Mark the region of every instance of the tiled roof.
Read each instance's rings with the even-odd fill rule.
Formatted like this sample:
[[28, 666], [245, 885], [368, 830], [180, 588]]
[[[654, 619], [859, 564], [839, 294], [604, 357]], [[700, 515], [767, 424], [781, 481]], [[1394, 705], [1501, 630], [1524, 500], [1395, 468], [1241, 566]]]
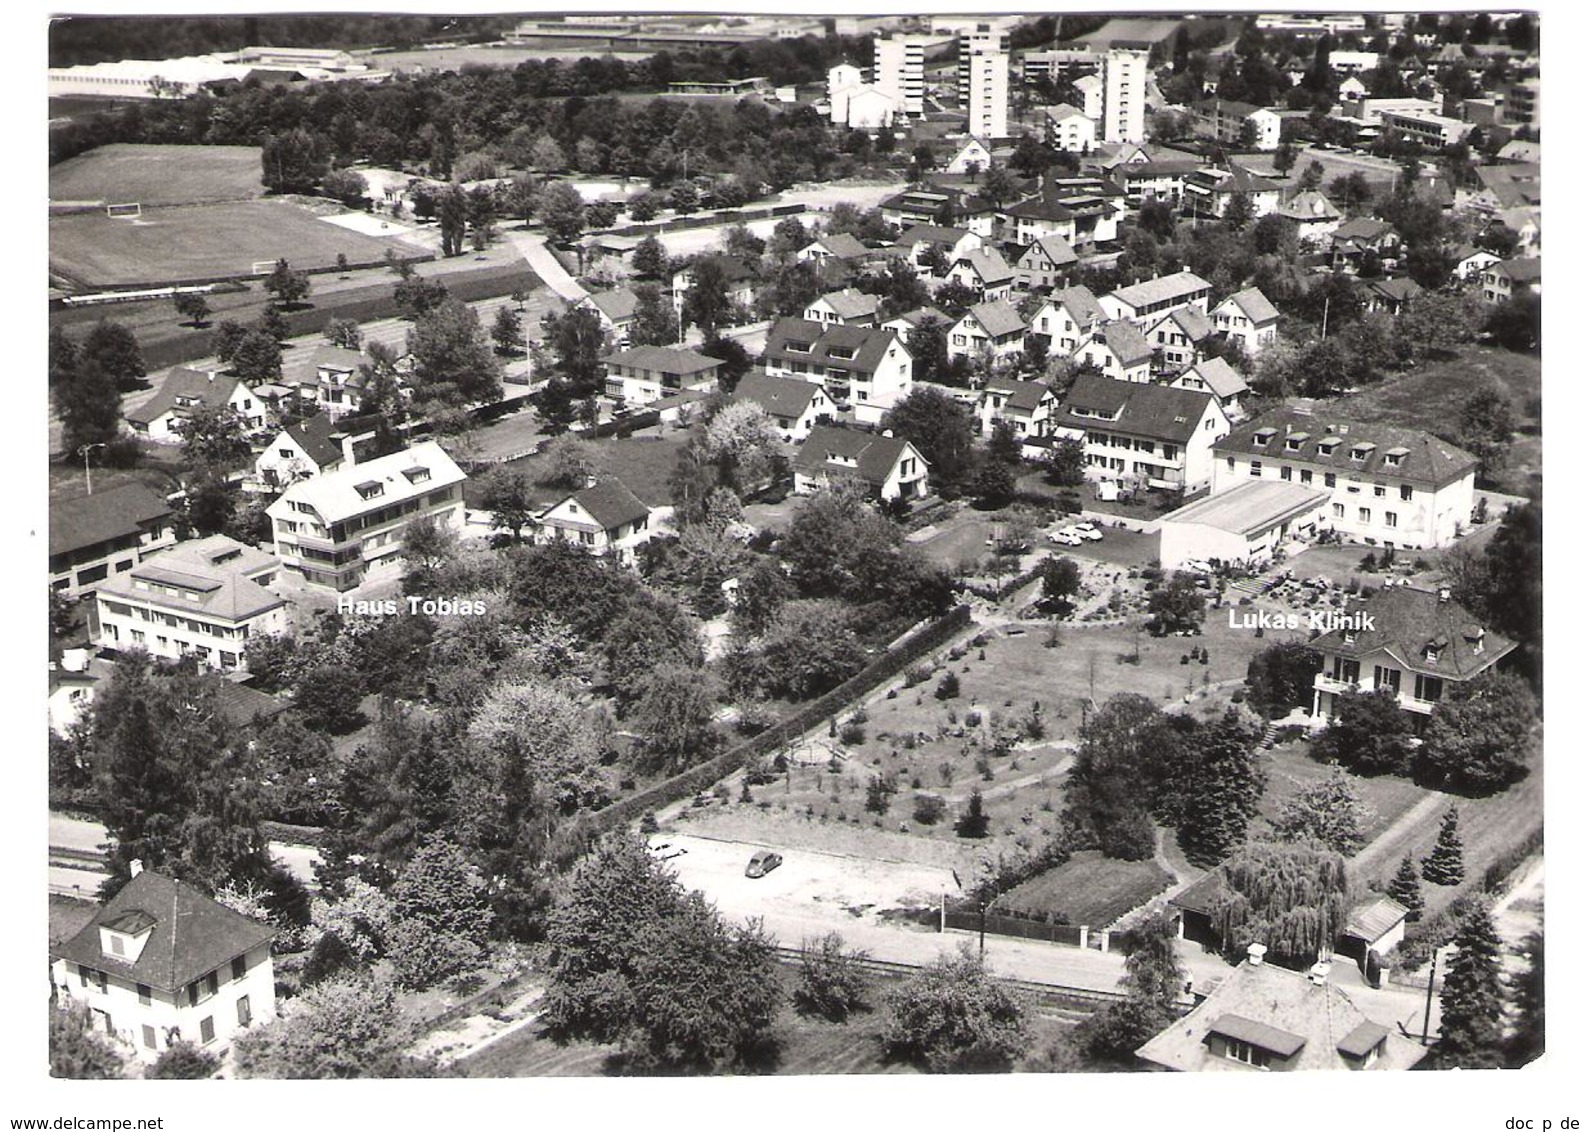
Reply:
[[847, 288], [822, 295], [816, 302], [826, 303], [840, 318], [847, 319], [876, 314], [879, 307], [879, 297], [851, 288]]
[[1092, 292], [1080, 284], [1057, 289], [1051, 293], [1051, 301], [1064, 308], [1070, 313], [1073, 321], [1085, 329], [1105, 320], [1105, 312]]
[[[292, 503], [308, 503], [326, 524], [337, 523], [356, 515], [383, 508], [465, 481], [468, 477], [435, 441], [425, 441], [410, 448], [294, 483], [267, 510], [272, 517], [295, 519]], [[372, 482], [383, 485], [382, 493], [366, 500], [357, 487]], [[430, 473], [428, 479], [411, 478], [406, 474], [423, 468]]]
[[649, 371], [679, 376], [691, 376], [709, 371], [714, 371], [724, 363], [719, 360], [686, 348], [646, 345], [633, 347], [603, 356], [600, 361], [607, 364], [631, 366]]
[[734, 401], [749, 401], [760, 405], [772, 416], [797, 420], [810, 406], [813, 399], [826, 395], [821, 385], [796, 378], [775, 376], [753, 371], [742, 378], [731, 395]]
[[1540, 203], [1540, 167], [1538, 163], [1516, 163], [1502, 165], [1480, 166], [1475, 169], [1476, 176], [1496, 200], [1500, 207], [1507, 208]]
[[1128, 306], [1137, 309], [1166, 301], [1182, 300], [1200, 291], [1209, 291], [1212, 285], [1189, 270], [1162, 276], [1120, 288], [1111, 293], [1116, 299]]
[[1357, 905], [1352, 911], [1342, 935], [1372, 944], [1378, 941], [1409, 915], [1409, 909], [1389, 896], [1381, 895]]
[[1541, 279], [1542, 271], [1542, 261], [1538, 258], [1521, 258], [1501, 262], [1492, 266], [1489, 270], [1500, 275], [1504, 275], [1515, 282], [1533, 282]]
[[952, 247], [971, 233], [967, 230], [927, 224], [918, 224], [906, 229], [896, 241], [896, 246], [907, 249], [920, 242], [925, 242], [947, 247]]
[[1308, 975], [1266, 963], [1244, 962], [1229, 973], [1203, 1002], [1148, 1041], [1137, 1051], [1140, 1058], [1172, 1070], [1254, 1072], [1254, 1066], [1213, 1054], [1207, 1042], [1211, 1033], [1259, 1047], [1286, 1061], [1292, 1070], [1351, 1070], [1360, 1068], [1363, 1055], [1384, 1039], [1384, 1053], [1367, 1070], [1404, 1070], [1421, 1060], [1425, 1052], [1419, 1044], [1371, 1023], [1344, 990], [1334, 984], [1316, 985]]
[[1306, 190], [1297, 194], [1289, 201], [1278, 208], [1277, 212], [1283, 217], [1300, 221], [1314, 221], [1339, 219], [1343, 213], [1318, 190]]
[[1223, 358], [1217, 357], [1199, 362], [1182, 375], [1182, 379], [1192, 375], [1202, 379], [1205, 385], [1219, 398], [1223, 399], [1246, 392], [1250, 388], [1244, 377]]
[[1024, 332], [1027, 325], [1017, 310], [1004, 300], [997, 300], [973, 305], [968, 312], [968, 316], [974, 319], [985, 331], [989, 336], [996, 338], [1011, 334]]
[[991, 392], [999, 392], [1008, 395], [1004, 410], [1023, 413], [1030, 415], [1039, 407], [1044, 397], [1053, 393], [1050, 387], [1040, 382], [1016, 380], [992, 380], [985, 388]]
[[[1193, 307], [1179, 307], [1165, 315], [1162, 321], [1170, 321], [1194, 344], [1201, 342], [1215, 333], [1214, 326], [1202, 312]], [[1148, 331], [1153, 331], [1159, 322], [1149, 325]]]
[[[1152, 359], [1153, 348], [1141, 331], [1128, 319], [1118, 319], [1104, 324], [1095, 331], [1095, 335], [1102, 334], [1105, 345], [1109, 348], [1123, 368], [1130, 368]], [[1086, 346], [1085, 342], [1079, 345], [1079, 350]]]
[[[803, 443], [794, 460], [794, 466], [801, 471], [813, 474], [838, 472], [856, 475], [875, 488], [881, 488], [910, 444], [905, 440], [838, 427], [817, 426]], [[855, 466], [830, 459], [834, 457], [855, 462]]]
[[130, 482], [82, 497], [52, 502], [49, 509], [49, 554], [53, 556], [93, 546], [110, 540], [139, 534], [143, 525], [172, 515], [172, 509], [160, 495], [141, 482]]
[[1079, 262], [1079, 258], [1069, 242], [1062, 236], [1056, 233], [1037, 239], [1024, 250], [1022, 257], [1024, 259], [1036, 249], [1047, 261], [1056, 266], [1067, 266]]
[[1347, 221], [1340, 225], [1333, 234], [1333, 238], [1339, 240], [1378, 240], [1394, 230], [1388, 223], [1369, 217], [1358, 217]]
[[1063, 122], [1072, 118], [1086, 118], [1084, 112], [1076, 107], [1069, 104], [1061, 104], [1045, 108], [1044, 112], [1049, 119], [1056, 122]]
[[835, 233], [822, 236], [815, 242], [837, 257], [844, 258], [857, 258], [865, 255], [868, 249], [854, 236], [849, 233]]
[[[1382, 423], [1366, 423], [1339, 416], [1326, 406], [1317, 411], [1305, 404], [1279, 408], [1245, 424], [1215, 444], [1217, 454], [1241, 457], [1263, 455], [1336, 471], [1386, 477], [1426, 487], [1442, 486], [1472, 471], [1478, 463], [1472, 455], [1420, 430]], [[1361, 459], [1353, 460], [1353, 448], [1368, 445], [1371, 450]], [[1400, 448], [1405, 450], [1398, 462], [1388, 462], [1388, 453]], [[1288, 450], [1287, 436], [1303, 437], [1296, 449]], [[1337, 441], [1329, 451], [1320, 451], [1321, 442]], [[1255, 437], [1267, 429], [1274, 432], [1255, 444]]]
[[960, 261], [969, 264], [977, 278], [985, 287], [1007, 282], [1014, 278], [1014, 271], [997, 249], [983, 247], [970, 250]]
[[[896, 338], [895, 332], [873, 328], [827, 325], [796, 318], [778, 319], [769, 331], [764, 358], [779, 362], [800, 361], [820, 364], [826, 368], [838, 368], [869, 376], [875, 373], [890, 345]], [[806, 345], [806, 350], [791, 350], [792, 344]]]
[[1250, 287], [1235, 293], [1222, 302], [1233, 302], [1248, 319], [1258, 326], [1279, 319], [1279, 312], [1263, 293], [1259, 289]]
[[594, 292], [589, 297], [590, 303], [611, 321], [615, 323], [622, 322], [634, 317], [638, 304], [638, 298], [634, 292], [626, 288]]
[[[188, 885], [147, 870], [132, 878], [78, 933], [53, 949], [52, 956], [122, 977], [172, 995], [194, 981], [229, 964], [231, 960], [272, 941], [276, 929], [224, 907]], [[134, 963], [101, 950], [100, 926], [119, 922], [125, 927], [135, 927], [152, 921], [151, 934]]]
[[1005, 213], [1013, 218], [1058, 222], [1062, 222], [1075, 218], [1076, 211], [1047, 195], [1039, 195], [1017, 203], [1007, 208]]
[[[1100, 375], [1085, 374], [1077, 378], [1061, 407], [1061, 427], [1107, 431], [1185, 444], [1194, 434], [1211, 400], [1208, 393], [1159, 385], [1120, 381]], [[1120, 414], [1115, 421], [1107, 421], [1094, 417], [1076, 417], [1069, 414], [1074, 407]]]
[[[186, 542], [145, 558], [130, 571], [113, 575], [98, 585], [99, 595], [184, 611], [196, 612], [237, 623], [286, 604], [284, 600], [252, 580], [253, 576], [277, 564], [276, 558], [220, 534], [203, 539]], [[137, 581], [183, 589], [196, 597], [173, 596], [154, 589], [138, 588]]]
[[714, 262], [720, 268], [725, 281], [732, 284], [746, 282], [754, 279], [756, 275], [755, 269], [742, 258], [727, 254], [715, 253], [698, 256], [689, 268], [682, 274], [691, 275], [696, 267], [707, 262]]
[[321, 470], [342, 458], [342, 447], [332, 438], [335, 433], [335, 427], [330, 417], [322, 412], [288, 427], [285, 431]]
[[[650, 510], [630, 489], [617, 479], [607, 479], [574, 493], [570, 498], [586, 511], [606, 530], [613, 530], [625, 524], [639, 521], [649, 516]], [[549, 510], [548, 514], [562, 504], [564, 500]]]
[[316, 369], [327, 368], [357, 373], [360, 367], [369, 363], [368, 357], [361, 352], [329, 344], [323, 344], [315, 348], [310, 357], [311, 363]]
[[178, 405], [178, 398], [195, 398], [205, 407], [218, 408], [227, 405], [238, 384], [238, 378], [219, 374], [215, 375], [188, 367], [178, 366], [171, 370], [158, 391], [141, 406], [128, 412], [125, 418], [136, 423], [149, 424], [171, 411], [185, 416], [188, 410]]
[[219, 680], [217, 684], [217, 706], [222, 715], [237, 726], [250, 726], [257, 718], [268, 719], [286, 710], [291, 705], [285, 700], [262, 692], [232, 680]]
[[1364, 613], [1363, 627], [1354, 631], [1352, 644], [1345, 640], [1346, 629], [1323, 633], [1309, 641], [1312, 648], [1334, 655], [1363, 658], [1384, 649], [1406, 669], [1442, 678], [1464, 680], [1478, 675], [1513, 650], [1517, 644], [1505, 636], [1485, 630], [1474, 614], [1451, 599], [1442, 602], [1438, 593], [1410, 587], [1385, 587], [1349, 601], [1345, 614]]
[[1202, 163], [1196, 160], [1159, 160], [1161, 161], [1129, 162], [1118, 165], [1111, 172], [1112, 177], [1122, 180], [1130, 180], [1134, 178], [1151, 179], [1167, 176], [1185, 176], [1195, 172], [1202, 167]]
[[903, 313], [888, 322], [905, 321], [914, 329], [929, 319], [935, 320], [943, 327], [949, 326], [953, 321], [948, 314], [932, 306], [925, 306]]
[[1366, 289], [1376, 293], [1395, 303], [1402, 303], [1424, 292], [1423, 288], [1410, 278], [1404, 277], [1372, 280], [1365, 284]]

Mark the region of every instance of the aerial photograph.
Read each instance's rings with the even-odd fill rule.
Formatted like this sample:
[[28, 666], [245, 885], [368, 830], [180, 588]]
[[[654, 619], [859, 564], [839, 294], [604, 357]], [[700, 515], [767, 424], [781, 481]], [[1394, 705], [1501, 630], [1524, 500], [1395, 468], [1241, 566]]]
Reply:
[[[33, 993], [14, 1018], [45, 1050], [20, 1069], [117, 1129], [162, 1128], [146, 1085], [66, 1093], [56, 1079], [807, 1077], [1504, 1070], [1551, 1067], [1545, 1020], [1540, 12], [1276, 13], [1182, 14], [290, 13], [48, 17], [48, 940], [25, 940], [11, 968]], [[37, 875], [20, 867], [17, 902], [42, 907]], [[1475, 1073], [1410, 1079], [1434, 1095]]]

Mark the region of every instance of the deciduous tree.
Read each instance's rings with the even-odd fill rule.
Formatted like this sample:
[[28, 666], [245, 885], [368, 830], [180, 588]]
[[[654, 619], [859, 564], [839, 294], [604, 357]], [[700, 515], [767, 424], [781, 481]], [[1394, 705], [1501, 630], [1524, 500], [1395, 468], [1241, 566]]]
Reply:
[[886, 1054], [934, 1072], [1007, 1072], [1025, 1050], [1027, 1034], [1026, 1006], [1010, 991], [992, 978], [967, 945], [957, 956], [943, 956], [903, 983], [887, 1000], [889, 1020], [883, 1036]]
[[1371, 775], [1405, 772], [1408, 761], [1408, 740], [1411, 735], [1411, 727], [1406, 716], [1389, 692], [1381, 691], [1366, 693], [1354, 689], [1335, 697], [1335, 714], [1325, 732], [1314, 741], [1315, 758], [1339, 763], [1357, 773]]
[[1341, 767], [1336, 767], [1328, 778], [1300, 789], [1284, 803], [1274, 822], [1277, 834], [1287, 841], [1311, 841], [1345, 855], [1356, 853], [1365, 843], [1365, 827], [1374, 814], [1362, 801], [1352, 781]]

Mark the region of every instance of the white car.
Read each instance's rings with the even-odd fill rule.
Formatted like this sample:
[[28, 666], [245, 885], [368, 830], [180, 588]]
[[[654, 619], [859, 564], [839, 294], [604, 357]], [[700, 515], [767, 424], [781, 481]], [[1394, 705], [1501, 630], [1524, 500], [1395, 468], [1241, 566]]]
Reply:
[[1061, 545], [1074, 547], [1082, 545], [1084, 539], [1068, 527], [1067, 529], [1051, 532], [1048, 536], [1049, 540]]
[[1073, 525], [1070, 529], [1084, 539], [1091, 541], [1100, 541], [1104, 538], [1101, 531], [1093, 521], [1084, 521]]

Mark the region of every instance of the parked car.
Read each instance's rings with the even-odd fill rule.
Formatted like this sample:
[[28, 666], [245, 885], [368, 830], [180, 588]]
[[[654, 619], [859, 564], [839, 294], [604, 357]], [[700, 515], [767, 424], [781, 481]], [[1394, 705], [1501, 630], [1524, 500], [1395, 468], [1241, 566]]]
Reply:
[[1048, 533], [1048, 537], [1050, 541], [1066, 546], [1080, 546], [1084, 541], [1082, 537], [1070, 529], [1068, 528]]
[[781, 855], [771, 850], [762, 850], [753, 854], [745, 870], [745, 876], [749, 878], [761, 878], [783, 863]]
[[1097, 524], [1090, 520], [1084, 520], [1073, 525], [1070, 529], [1085, 539], [1092, 541], [1099, 541], [1103, 539], [1103, 535]]

